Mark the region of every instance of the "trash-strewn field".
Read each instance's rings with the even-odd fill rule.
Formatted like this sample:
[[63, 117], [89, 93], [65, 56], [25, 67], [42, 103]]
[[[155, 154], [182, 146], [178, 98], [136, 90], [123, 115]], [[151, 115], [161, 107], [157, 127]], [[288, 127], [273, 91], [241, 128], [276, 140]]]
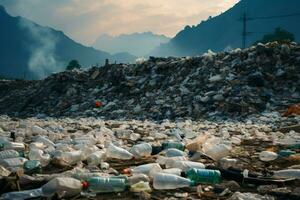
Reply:
[[260, 44], [244, 50], [237, 49], [229, 52], [215, 53], [210, 51], [202, 56], [189, 58], [152, 58], [140, 61], [135, 65], [112, 64], [99, 68], [95, 67], [85, 71], [66, 71], [52, 75], [41, 81], [0, 80], [0, 189], [1, 199], [120, 199], [220, 199], [243, 200], [300, 199], [300, 46], [295, 43], [280, 44], [270, 43], [266, 45]]

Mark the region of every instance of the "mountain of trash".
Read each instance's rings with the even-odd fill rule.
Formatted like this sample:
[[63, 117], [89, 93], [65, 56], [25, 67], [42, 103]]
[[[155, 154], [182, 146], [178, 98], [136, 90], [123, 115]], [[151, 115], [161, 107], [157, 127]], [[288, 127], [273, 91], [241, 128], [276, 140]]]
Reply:
[[198, 57], [168, 58], [157, 58], [151, 57], [147, 60], [140, 60], [135, 64], [109, 64], [100, 68], [96, 67], [86, 70], [80, 70], [66, 71], [52, 75], [41, 81], [5, 80], [0, 81], [0, 114], [8, 114], [12, 116], [34, 116], [38, 115], [59, 117], [60, 116], [85, 116], [100, 117], [112, 119], [151, 119], [156, 120], [186, 118], [197, 119], [206, 118], [223, 119], [249, 116], [259, 114], [265, 111], [284, 111], [290, 104], [300, 103], [300, 45], [293, 43], [287, 43], [281, 44], [275, 42], [264, 45], [260, 44], [243, 50], [237, 49], [227, 52], [215, 53], [210, 51]]

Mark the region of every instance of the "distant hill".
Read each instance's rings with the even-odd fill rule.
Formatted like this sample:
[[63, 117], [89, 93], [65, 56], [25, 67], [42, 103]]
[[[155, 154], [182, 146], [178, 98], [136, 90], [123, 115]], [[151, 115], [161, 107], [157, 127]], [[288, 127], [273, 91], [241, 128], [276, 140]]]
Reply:
[[119, 55], [112, 55], [106, 52], [94, 49], [94, 48], [84, 46], [74, 41], [65, 35], [62, 31], [58, 31], [48, 27], [44, 27], [22, 17], [13, 17], [8, 14], [3, 6], [0, 5], [0, 53], [0, 75], [3, 77], [7, 77], [33, 79], [38, 79], [46, 76], [53, 72], [57, 72], [63, 70], [69, 61], [73, 59], [77, 59], [83, 67], [88, 67], [95, 64], [104, 64], [106, 58], [119, 62], [127, 62], [135, 60], [136, 57], [126, 53]]
[[151, 32], [145, 32], [143, 33], [123, 34], [115, 37], [104, 34], [99, 37], [95, 42], [93, 45], [95, 48], [104, 50], [111, 53], [125, 52], [129, 52], [129, 53], [140, 57], [143, 56], [147, 55], [152, 50], [158, 46], [163, 43], [166, 43], [171, 39], [163, 35], [160, 35], [154, 34]]
[[274, 32], [275, 27], [280, 27], [294, 34], [297, 42], [300, 42], [300, 27], [299, 25], [300, 19], [299, 15], [287, 17], [274, 17], [276, 16], [300, 13], [300, 0], [242, 0], [235, 5], [235, 6], [218, 16], [214, 17], [202, 22], [196, 26], [192, 27], [188, 26], [177, 34], [169, 43], [160, 46], [150, 53], [151, 55], [160, 56], [168, 56], [172, 55], [176, 56], [195, 55], [205, 52], [209, 49], [216, 51], [221, 51], [225, 49], [237, 48], [242, 46], [242, 21], [240, 19], [245, 11], [248, 18], [264, 17], [268, 17], [268, 19], [261, 19], [251, 20], [247, 22], [247, 28], [250, 33], [247, 37], [247, 46], [251, 45], [256, 41], [262, 39], [263, 35]]

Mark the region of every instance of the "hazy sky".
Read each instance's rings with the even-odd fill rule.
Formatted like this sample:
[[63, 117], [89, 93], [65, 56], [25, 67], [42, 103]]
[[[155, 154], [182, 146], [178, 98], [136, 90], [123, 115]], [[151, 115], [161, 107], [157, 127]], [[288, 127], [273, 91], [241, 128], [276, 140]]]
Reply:
[[162, 34], [169, 36], [173, 36], [187, 25], [195, 25], [208, 18], [208, 16], [213, 16], [217, 15], [231, 7], [240, 0], [0, 0], [0, 4], [4, 5], [10, 14], [23, 16], [36, 22], [42, 25], [49, 26], [64, 31], [67, 35], [76, 40], [85, 44], [92, 44], [100, 34], [107, 33], [113, 35], [117, 35], [123, 33], [127, 33], [151, 31], [155, 33]]

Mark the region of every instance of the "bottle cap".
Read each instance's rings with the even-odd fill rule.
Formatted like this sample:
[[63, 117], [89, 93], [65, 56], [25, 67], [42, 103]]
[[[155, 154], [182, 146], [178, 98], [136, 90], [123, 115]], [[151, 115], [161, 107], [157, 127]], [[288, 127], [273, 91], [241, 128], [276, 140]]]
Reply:
[[85, 182], [82, 182], [82, 187], [83, 189], [87, 189], [89, 187], [89, 183], [87, 181], [83, 181]]
[[131, 169], [129, 168], [127, 168], [123, 170], [123, 173], [126, 174], [131, 174]]

